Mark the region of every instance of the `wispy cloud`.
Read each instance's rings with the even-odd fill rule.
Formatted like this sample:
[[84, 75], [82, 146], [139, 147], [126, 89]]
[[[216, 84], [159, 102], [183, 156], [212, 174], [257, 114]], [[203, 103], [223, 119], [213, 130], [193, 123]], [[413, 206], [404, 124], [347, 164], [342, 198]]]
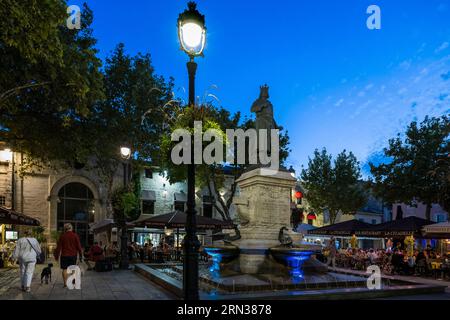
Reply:
[[445, 50], [450, 46], [449, 42], [443, 42], [435, 51], [436, 55], [437, 54]]
[[337, 107], [341, 106], [344, 101], [345, 100], [341, 98], [341, 99], [337, 101], [337, 102], [333, 105]]
[[[307, 130], [302, 129], [302, 135], [304, 139], [309, 140], [305, 133], [314, 135], [315, 148], [325, 146], [331, 153], [336, 154], [344, 148], [352, 150], [362, 163], [367, 163], [373, 153], [377, 153], [385, 147], [389, 139], [404, 131], [407, 125], [413, 120], [422, 121], [426, 115], [431, 116], [439, 116], [450, 112], [450, 89], [449, 85], [450, 75], [450, 54], [435, 61], [409, 62], [408, 71], [399, 66], [388, 75], [368, 82], [361, 81], [345, 86], [340, 86], [335, 91], [326, 93], [323, 97], [317, 96], [317, 100], [314, 104], [316, 110], [323, 110], [321, 114], [307, 116], [311, 123], [321, 122], [323, 126], [332, 127], [332, 134], [324, 131], [315, 131], [310, 126]], [[329, 108], [330, 100], [334, 102], [334, 108]], [[313, 150], [301, 150], [309, 155]], [[303, 108], [312, 108], [312, 104]]]
[[405, 70], [409, 70], [411, 66], [411, 60], [406, 60], [402, 62], [401, 62], [399, 66], [401, 66], [399, 67]]

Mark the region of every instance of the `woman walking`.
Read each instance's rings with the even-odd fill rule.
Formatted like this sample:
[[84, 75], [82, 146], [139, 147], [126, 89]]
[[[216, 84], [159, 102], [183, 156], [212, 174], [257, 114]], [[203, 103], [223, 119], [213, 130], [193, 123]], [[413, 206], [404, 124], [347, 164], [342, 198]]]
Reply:
[[24, 237], [20, 238], [17, 242], [12, 258], [19, 263], [20, 276], [21, 282], [22, 291], [30, 292], [30, 288], [35, 267], [37, 258], [41, 253], [41, 249], [39, 243], [35, 238], [31, 237], [31, 233], [28, 229], [24, 233]]

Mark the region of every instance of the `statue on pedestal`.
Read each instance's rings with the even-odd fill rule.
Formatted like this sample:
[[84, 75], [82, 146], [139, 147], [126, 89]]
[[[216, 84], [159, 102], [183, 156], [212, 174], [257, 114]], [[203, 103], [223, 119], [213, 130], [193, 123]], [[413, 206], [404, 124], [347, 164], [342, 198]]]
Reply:
[[[255, 127], [259, 136], [259, 129], [266, 129], [267, 139], [267, 149], [269, 155], [271, 151], [271, 145], [270, 141], [271, 135], [271, 129], [277, 129], [275, 121], [273, 117], [273, 107], [272, 103], [268, 100], [269, 96], [269, 87], [266, 85], [260, 87], [260, 95], [258, 99], [254, 101], [251, 107], [251, 112], [254, 112], [256, 114]], [[258, 136], [258, 147], [260, 146]]]

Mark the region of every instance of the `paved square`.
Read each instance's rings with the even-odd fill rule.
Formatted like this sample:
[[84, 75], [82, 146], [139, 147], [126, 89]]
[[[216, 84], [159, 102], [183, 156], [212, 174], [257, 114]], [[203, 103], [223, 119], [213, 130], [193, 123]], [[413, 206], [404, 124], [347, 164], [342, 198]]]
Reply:
[[133, 271], [113, 270], [115, 271], [101, 273], [93, 271], [86, 271], [86, 267], [82, 266], [81, 290], [69, 290], [63, 287], [62, 275], [58, 265], [56, 264], [52, 270], [53, 282], [47, 285], [40, 283], [40, 276], [41, 270], [47, 265], [38, 265], [35, 271], [30, 293], [21, 292], [18, 268], [10, 269], [0, 269], [0, 300], [156, 300], [177, 299], [172, 294]]

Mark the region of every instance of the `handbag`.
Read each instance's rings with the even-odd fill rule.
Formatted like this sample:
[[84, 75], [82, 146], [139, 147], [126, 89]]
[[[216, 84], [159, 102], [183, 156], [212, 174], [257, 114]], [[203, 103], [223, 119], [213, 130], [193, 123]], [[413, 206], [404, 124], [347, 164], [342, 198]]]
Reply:
[[33, 250], [35, 251], [36, 255], [36, 262], [37, 264], [41, 264], [44, 263], [45, 259], [45, 256], [44, 252], [42, 252], [39, 254], [35, 248], [33, 246], [28, 238], [26, 238], [26, 239], [30, 245]]

